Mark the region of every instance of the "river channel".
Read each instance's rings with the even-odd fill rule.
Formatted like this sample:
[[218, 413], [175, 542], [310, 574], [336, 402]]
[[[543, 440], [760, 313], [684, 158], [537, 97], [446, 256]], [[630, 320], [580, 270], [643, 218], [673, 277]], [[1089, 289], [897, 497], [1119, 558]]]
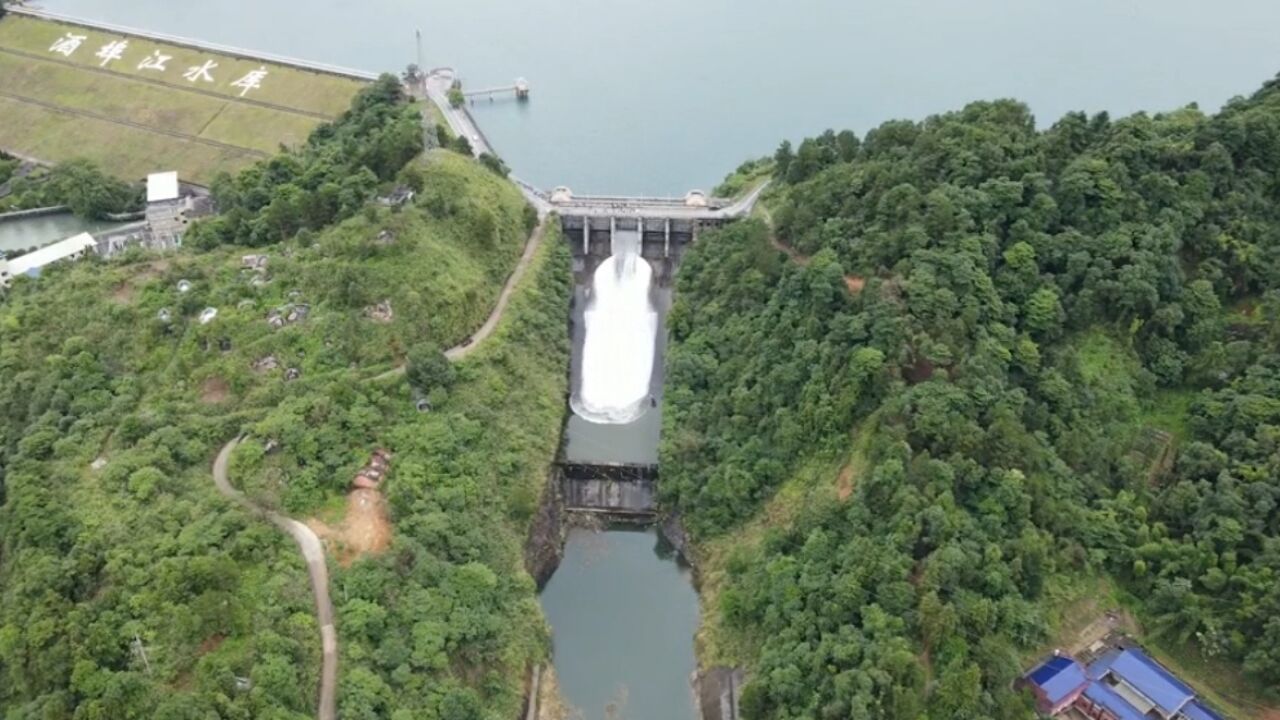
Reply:
[[653, 530], [617, 529], [606, 532], [573, 529], [568, 536], [563, 561], [542, 592], [543, 608], [553, 628], [555, 665], [563, 697], [589, 720], [691, 720], [693, 703], [689, 678], [695, 667], [691, 644], [698, 620], [697, 597], [691, 585], [688, 569], [678, 563], [671, 549]]

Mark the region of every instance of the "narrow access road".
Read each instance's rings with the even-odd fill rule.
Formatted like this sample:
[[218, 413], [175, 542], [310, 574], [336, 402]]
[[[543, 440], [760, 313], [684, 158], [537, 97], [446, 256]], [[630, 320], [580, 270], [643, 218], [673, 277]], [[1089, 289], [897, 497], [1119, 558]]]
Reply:
[[[322, 663], [317, 720], [335, 720], [338, 646], [333, 607], [329, 591], [329, 576], [322, 543], [313, 531], [302, 523], [257, 505], [232, 485], [228, 476], [228, 466], [231, 454], [243, 437], [237, 437], [222, 447], [214, 462], [212, 472], [214, 483], [221, 494], [267, 520], [292, 537], [299, 546], [307, 565], [316, 605], [316, 612], [322, 640]], [[525, 274], [545, 235], [548, 222], [544, 217], [527, 240], [523, 253], [501, 291], [495, 306], [484, 323], [467, 341], [446, 351], [445, 355], [452, 362], [460, 361], [475, 351], [479, 344], [493, 333], [505, 312], [511, 297]], [[403, 374], [405, 370], [403, 365], [372, 378], [378, 380]]]
[[318, 720], [336, 720], [336, 692], [338, 649], [333, 607], [329, 592], [329, 579], [323, 547], [319, 539], [311, 529], [297, 521], [256, 505], [230, 483], [228, 476], [229, 457], [242, 438], [238, 437], [225, 445], [218, 454], [213, 464], [213, 476], [216, 487], [224, 496], [238, 503], [252, 512], [265, 518], [292, 537], [299, 546], [307, 565], [315, 601], [322, 642], [322, 664], [318, 706], [316, 716]]
[[455, 362], [463, 359], [476, 350], [477, 346], [491, 335], [500, 321], [516, 288], [519, 284], [538, 249], [544, 237], [548, 223], [546, 219], [542, 219], [530, 235], [521, 256], [503, 287], [493, 309], [480, 328], [461, 344], [445, 351], [446, 358]]
[[[491, 335], [501, 320], [514, 293], [544, 238], [549, 221], [544, 217], [528, 238], [523, 253], [503, 287], [493, 309], [481, 327], [460, 344], [445, 350], [444, 354], [447, 359], [453, 362], [461, 361], [475, 351], [481, 343]], [[405, 371], [405, 365], [400, 365], [370, 379], [379, 381], [402, 375]]]

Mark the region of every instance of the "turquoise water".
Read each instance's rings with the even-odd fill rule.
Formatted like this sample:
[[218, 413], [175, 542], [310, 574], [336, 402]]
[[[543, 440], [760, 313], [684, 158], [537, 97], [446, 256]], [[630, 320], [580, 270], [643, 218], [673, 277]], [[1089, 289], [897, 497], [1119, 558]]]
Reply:
[[0, 251], [33, 249], [84, 232], [97, 232], [118, 225], [118, 222], [84, 220], [69, 213], [64, 213], [0, 222]]
[[542, 593], [543, 608], [553, 628], [553, 654], [562, 694], [582, 715], [582, 720], [692, 720], [693, 700], [689, 678], [695, 667], [691, 640], [697, 626], [697, 599], [685, 570], [672, 560], [669, 547], [659, 541], [654, 531], [616, 530], [604, 532], [573, 530], [568, 537], [564, 559]]
[[1250, 93], [1280, 69], [1280, 3], [1273, 0], [917, 0], [553, 0], [468, 0], [464, 2], [243, 0], [191, 3], [160, 0], [44, 0], [52, 10], [364, 69], [397, 71], [415, 59], [414, 28], [424, 31], [424, 65], [455, 65], [472, 88], [527, 77], [534, 91], [527, 107], [512, 102], [478, 103], [476, 116], [516, 173], [542, 186], [569, 185], [577, 191], [673, 194], [712, 186], [747, 157], [770, 153], [782, 138], [797, 139], [833, 126], [862, 132], [890, 118], [917, 118], [980, 98], [1024, 98], [1044, 123], [1075, 109], [1121, 113], [1175, 108], [1193, 100], [1214, 109], [1233, 95]]

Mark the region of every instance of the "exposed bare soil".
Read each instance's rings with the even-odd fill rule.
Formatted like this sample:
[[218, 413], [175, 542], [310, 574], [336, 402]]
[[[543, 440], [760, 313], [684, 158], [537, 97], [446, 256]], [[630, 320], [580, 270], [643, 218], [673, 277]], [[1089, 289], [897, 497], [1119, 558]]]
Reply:
[[344, 568], [365, 555], [381, 553], [389, 547], [392, 535], [392, 529], [386, 502], [381, 493], [373, 489], [356, 489], [348, 494], [347, 504], [343, 518], [338, 524], [331, 526], [316, 518], [309, 519], [306, 524], [324, 541], [330, 551]]
[[230, 387], [226, 380], [219, 377], [215, 376], [209, 378], [202, 382], [200, 389], [200, 402], [207, 404], [219, 404], [225, 401], [229, 397], [230, 391]]

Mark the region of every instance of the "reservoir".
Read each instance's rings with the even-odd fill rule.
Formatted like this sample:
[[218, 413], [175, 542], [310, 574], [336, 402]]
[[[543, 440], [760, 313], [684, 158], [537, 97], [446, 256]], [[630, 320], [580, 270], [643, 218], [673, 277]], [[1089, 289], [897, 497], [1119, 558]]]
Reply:
[[921, 118], [978, 99], [1013, 97], [1026, 101], [1043, 126], [1071, 110], [1119, 114], [1174, 109], [1193, 101], [1212, 111], [1234, 95], [1251, 93], [1280, 70], [1275, 31], [1280, 25], [1280, 3], [1273, 0], [965, 0], [808, 0], [796, 3], [773, 0], [520, 0], [309, 2], [302, 0], [228, 0], [180, 4], [163, 0], [42, 0], [48, 10], [367, 70], [399, 72], [416, 57], [414, 30], [422, 30], [424, 66], [453, 65], [471, 88], [510, 82], [523, 75], [533, 86], [530, 103], [477, 101], [474, 112], [486, 133], [517, 174], [541, 187], [570, 186], [575, 192], [677, 195], [697, 186], [708, 190], [746, 158], [772, 153], [783, 138], [797, 140], [830, 127], [864, 132], [891, 118]]

